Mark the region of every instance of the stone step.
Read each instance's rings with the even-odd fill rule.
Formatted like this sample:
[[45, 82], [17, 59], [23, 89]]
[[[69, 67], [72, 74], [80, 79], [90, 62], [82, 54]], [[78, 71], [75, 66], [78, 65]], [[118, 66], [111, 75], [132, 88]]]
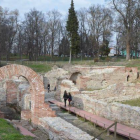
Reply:
[[59, 115], [60, 117], [63, 116], [61, 117], [66, 116], [73, 116], [71, 114], [67, 113], [57, 113], [57, 115]]
[[20, 125], [17, 125], [17, 127], [20, 131], [21, 134], [25, 136], [27, 136], [36, 137], [36, 136], [26, 129]]
[[53, 110], [60, 110], [60, 108], [56, 106], [50, 108]]
[[58, 105], [52, 104], [50, 104], [50, 107], [56, 106]]
[[74, 116], [65, 116], [64, 119], [69, 120], [77, 120], [78, 118]]

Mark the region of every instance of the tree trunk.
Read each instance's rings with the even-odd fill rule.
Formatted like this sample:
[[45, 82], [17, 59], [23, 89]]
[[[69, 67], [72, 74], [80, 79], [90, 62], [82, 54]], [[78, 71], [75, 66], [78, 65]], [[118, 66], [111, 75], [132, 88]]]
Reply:
[[126, 60], [129, 60], [130, 58], [130, 33], [127, 29], [127, 34], [126, 47]]
[[70, 54], [69, 61], [69, 65], [71, 62], [71, 47], [70, 49]]

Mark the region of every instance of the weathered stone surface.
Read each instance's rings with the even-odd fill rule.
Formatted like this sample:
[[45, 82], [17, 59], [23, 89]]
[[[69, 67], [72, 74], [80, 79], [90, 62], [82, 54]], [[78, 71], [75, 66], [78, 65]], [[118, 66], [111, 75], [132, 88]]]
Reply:
[[45, 74], [44, 78], [45, 76], [48, 80], [50, 84], [50, 89], [53, 90], [54, 90], [54, 89], [57, 85], [58, 79], [65, 79], [69, 77], [68, 72], [68, 71], [63, 70], [65, 69], [59, 68], [58, 69], [54, 69]]
[[[93, 67], [73, 66], [75, 67], [68, 68], [65, 70], [69, 71], [69, 79], [65, 79], [61, 81], [60, 88], [61, 94], [55, 93], [58, 95], [57, 100], [59, 96], [62, 102], [63, 101], [63, 97], [64, 91], [71, 92], [73, 99], [72, 104], [79, 108], [100, 116], [103, 116], [107, 118], [112, 120], [116, 120], [119, 122], [135, 127], [139, 128], [140, 124], [138, 123], [139, 117], [139, 111], [132, 107], [131, 106], [127, 107], [123, 105], [115, 103], [114, 102], [118, 101], [122, 101], [140, 98], [140, 84], [136, 82], [139, 77], [137, 72], [138, 72], [137, 68], [130, 68], [115, 66], [117, 67]], [[70, 77], [75, 76], [74, 79]], [[122, 116], [123, 112], [125, 114]]]
[[0, 108], [0, 112], [3, 112], [5, 118], [10, 119], [17, 119], [17, 114], [15, 109], [7, 106], [4, 107], [4, 106]]
[[64, 93], [65, 89], [67, 92], [72, 92], [70, 93], [75, 94], [79, 93], [79, 90], [72, 81], [68, 80], [63, 80], [61, 84], [61, 93]]
[[4, 88], [0, 88], [0, 107], [7, 105], [6, 104], [6, 90]]
[[13, 104], [17, 103], [17, 98], [18, 86], [12, 81], [10, 80], [6, 82], [6, 94], [7, 98], [6, 96], [7, 101], [5, 102]]
[[123, 123], [124, 124], [135, 127], [136, 128], [140, 129], [140, 123], [139, 125], [140, 115], [140, 107], [134, 107], [127, 105], [121, 104], [116, 102], [108, 103], [102, 100], [103, 101], [95, 99], [97, 98], [92, 98], [88, 95], [82, 94], [77, 94], [73, 96], [74, 107], [75, 106], [84, 110], [100, 116], [102, 116], [108, 119]]
[[85, 132], [84, 132], [78, 128], [69, 123], [62, 119], [58, 117], [53, 118], [51, 117], [47, 117], [45, 118], [41, 118], [40, 121], [40, 126], [42, 126], [45, 131], [49, 134], [49, 139], [52, 140], [90, 140], [94, 138], [88, 134]]
[[47, 92], [45, 92], [45, 101], [47, 101], [51, 99], [52, 98], [53, 99], [55, 95], [55, 92], [54, 91], [49, 93]]
[[22, 100], [23, 100], [23, 109], [26, 110], [30, 110], [31, 108], [31, 94], [25, 94]]

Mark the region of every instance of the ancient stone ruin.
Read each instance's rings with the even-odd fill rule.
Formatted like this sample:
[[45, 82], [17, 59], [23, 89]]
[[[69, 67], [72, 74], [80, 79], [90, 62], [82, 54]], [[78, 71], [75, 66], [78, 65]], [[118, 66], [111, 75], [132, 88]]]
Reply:
[[49, 79], [50, 83], [53, 83], [54, 86], [57, 86], [57, 91], [54, 97], [58, 100], [63, 101], [63, 94], [65, 90], [72, 93], [73, 99], [73, 105], [76, 107], [92, 113], [106, 118], [112, 120], [117, 121], [122, 123], [133, 127], [140, 128], [139, 119], [140, 121], [140, 108], [138, 107], [134, 107], [127, 105], [121, 104], [121, 101], [123, 101], [140, 98], [140, 83], [138, 82], [137, 82], [139, 78], [139, 74], [137, 68], [131, 67], [131, 68], [119, 66], [96, 67], [78, 66], [75, 66], [71, 67], [67, 67], [63, 69], [59, 68], [53, 70], [48, 73], [46, 73], [45, 77]]
[[[27, 120], [31, 120], [33, 124], [38, 125], [39, 121], [39, 118], [46, 117], [46, 116], [51, 117], [55, 117], [55, 112], [51, 110], [52, 109], [48, 107], [50, 106], [44, 102], [45, 98], [45, 93], [44, 88], [43, 81], [40, 76], [31, 69], [25, 66], [19, 65], [8, 65], [1, 68], [0, 69], [0, 81], [1, 85], [0, 94], [0, 107], [7, 104], [8, 103], [12, 104], [13, 103], [17, 103], [17, 101], [19, 105], [22, 109], [21, 114], [21, 119]], [[12, 80], [14, 75], [15, 78], [16, 76], [18, 80], [21, 77], [25, 78], [31, 87], [28, 89], [28, 85], [23, 84], [26, 87], [22, 87], [21, 82], [20, 85], [16, 84], [16, 79], [14, 83]], [[23, 91], [19, 90], [22, 92], [18, 93], [18, 88], [21, 88], [21, 86]], [[25, 91], [24, 88], [27, 89], [25, 93]]]
[[[91, 140], [93, 137], [88, 134], [75, 126], [64, 120], [56, 116], [56, 112], [49, 106], [49, 100], [54, 99], [63, 102], [63, 95], [65, 90], [71, 93], [73, 98], [72, 105], [78, 108], [105, 118], [122, 123], [123, 124], [140, 129], [140, 123], [139, 125], [140, 115], [140, 107], [134, 107], [120, 103], [123, 101], [140, 98], [140, 91], [139, 74], [137, 68], [130, 68], [119, 66], [94, 67], [84, 66], [73, 66], [65, 67], [61, 68], [55, 67], [50, 71], [42, 75], [38, 74], [31, 69], [25, 66], [21, 65], [13, 65], [8, 65], [0, 68], [0, 117], [11, 118], [4, 111], [7, 110], [13, 114], [13, 112], [7, 107], [13, 107], [17, 112], [21, 112], [21, 120], [25, 120], [33, 124], [33, 126], [37, 126], [44, 132], [49, 134], [49, 138], [58, 140], [62, 139], [67, 140], [72, 138], [75, 140], [80, 140], [82, 136], [86, 140]], [[51, 86], [49, 94], [47, 91], [47, 86], [48, 82]]]

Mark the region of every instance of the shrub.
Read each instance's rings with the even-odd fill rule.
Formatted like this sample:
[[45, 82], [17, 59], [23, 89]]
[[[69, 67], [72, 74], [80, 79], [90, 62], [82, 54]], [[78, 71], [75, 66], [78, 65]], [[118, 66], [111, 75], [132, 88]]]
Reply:
[[94, 62], [99, 62], [99, 58], [94, 58]]
[[106, 57], [105, 60], [107, 62], [111, 61], [111, 58], [110, 57]]

